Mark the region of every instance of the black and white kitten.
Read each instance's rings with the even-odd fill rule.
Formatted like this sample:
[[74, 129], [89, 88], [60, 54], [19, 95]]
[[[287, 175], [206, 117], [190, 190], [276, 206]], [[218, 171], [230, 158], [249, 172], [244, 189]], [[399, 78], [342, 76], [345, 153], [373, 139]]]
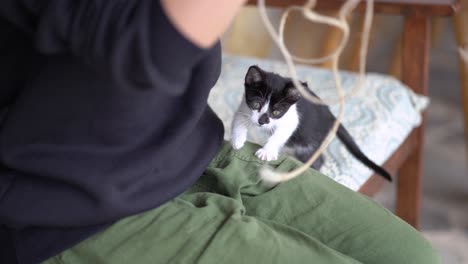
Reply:
[[[233, 118], [231, 140], [232, 148], [239, 149], [246, 143], [248, 129], [252, 127], [267, 130], [271, 135], [265, 145], [254, 154], [260, 159], [269, 161], [277, 159], [280, 152], [291, 154], [301, 161], [306, 162], [319, 147], [332, 127], [336, 119], [327, 106], [323, 105], [312, 104], [301, 97], [300, 93], [289, 78], [285, 78], [277, 74], [264, 71], [257, 66], [251, 66], [245, 77], [245, 96]], [[369, 159], [359, 148], [352, 137], [341, 124], [337, 132], [337, 136], [349, 151], [364, 164], [391, 182], [389, 173]], [[319, 170], [323, 163], [323, 157], [322, 156], [311, 166], [315, 169]]]

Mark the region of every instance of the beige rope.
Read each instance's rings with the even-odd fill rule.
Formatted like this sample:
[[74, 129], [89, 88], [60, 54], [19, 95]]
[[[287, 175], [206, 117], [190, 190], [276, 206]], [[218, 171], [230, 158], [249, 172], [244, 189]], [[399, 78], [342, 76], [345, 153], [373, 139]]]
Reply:
[[[341, 79], [338, 67], [339, 63], [339, 59], [349, 38], [349, 25], [346, 18], [356, 7], [361, 0], [349, 0], [343, 4], [339, 12], [338, 18], [322, 15], [317, 13], [313, 10], [317, 0], [309, 0], [302, 6], [292, 6], [286, 9], [280, 20], [279, 34], [274, 28], [270, 20], [267, 15], [265, 4], [265, 0], [258, 0], [258, 8], [262, 19], [270, 35], [279, 48], [286, 62], [292, 80], [294, 84], [301, 93], [303, 97], [312, 103], [321, 104], [330, 104], [330, 102], [325, 102], [311, 95], [307, 90], [313, 87], [307, 88], [302, 85], [298, 78], [294, 61], [315, 64], [330, 60], [332, 64], [332, 70], [338, 95], [339, 111], [336, 120], [327, 136], [320, 146], [312, 156], [304, 165], [293, 171], [286, 173], [276, 172], [264, 167], [260, 173], [264, 181], [275, 184], [289, 180], [298, 176], [310, 168], [310, 167], [324, 151], [335, 136], [342, 119], [343, 115], [345, 100]], [[301, 11], [305, 18], [313, 22], [325, 24], [339, 28], [343, 32], [343, 36], [339, 46], [332, 53], [321, 58], [304, 59], [292, 55], [285, 46], [284, 37], [284, 27], [288, 16], [291, 11]], [[357, 93], [362, 86], [363, 81], [365, 77], [365, 70], [368, 44], [373, 15], [373, 0], [366, 0], [366, 9], [360, 52], [359, 76], [355, 85], [350, 94], [351, 96]]]

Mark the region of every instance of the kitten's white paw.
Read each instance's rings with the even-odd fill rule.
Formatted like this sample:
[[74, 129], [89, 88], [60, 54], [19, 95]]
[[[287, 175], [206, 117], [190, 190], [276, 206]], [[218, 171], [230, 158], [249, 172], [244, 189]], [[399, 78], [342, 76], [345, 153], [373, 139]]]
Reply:
[[278, 151], [269, 150], [263, 149], [265, 148], [261, 148], [255, 153], [256, 157], [262, 160], [269, 161], [277, 160], [278, 158]]
[[234, 137], [231, 139], [231, 143], [232, 147], [236, 150], [238, 150], [243, 147], [246, 141], [246, 137], [242, 137], [238, 136], [239, 137]]

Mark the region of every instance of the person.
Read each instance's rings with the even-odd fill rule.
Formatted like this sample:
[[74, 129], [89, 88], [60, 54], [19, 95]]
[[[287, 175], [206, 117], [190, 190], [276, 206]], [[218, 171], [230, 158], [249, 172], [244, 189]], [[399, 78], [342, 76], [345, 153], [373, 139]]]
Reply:
[[[0, 100], [2, 113], [0, 132], [0, 263], [307, 263], [438, 263], [438, 256], [418, 232], [369, 199], [351, 191], [313, 170], [295, 179], [272, 188], [258, 181], [257, 172], [264, 164], [252, 154], [259, 147], [249, 143], [239, 152], [223, 141], [223, 125], [207, 104], [207, 98], [220, 73], [221, 48], [218, 40], [246, 0], [160, 0], [127, 0], [115, 1], [93, 0], [3, 0], [0, 4], [0, 26], [3, 37], [1, 44]], [[301, 165], [292, 158], [282, 157], [268, 165], [281, 170], [289, 170]]]

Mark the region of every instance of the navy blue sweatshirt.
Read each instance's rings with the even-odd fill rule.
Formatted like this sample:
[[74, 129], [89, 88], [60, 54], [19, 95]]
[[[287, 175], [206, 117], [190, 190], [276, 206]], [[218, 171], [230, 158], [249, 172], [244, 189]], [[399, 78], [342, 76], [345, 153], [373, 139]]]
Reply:
[[209, 49], [201, 49], [186, 39], [171, 23], [158, 0], [0, 0], [0, 259], [0, 263], [37, 263], [64, 250], [124, 217], [154, 208], [183, 192], [197, 180], [219, 148], [223, 135], [222, 123], [207, 105], [207, 95], [219, 76], [221, 59], [219, 43]]

